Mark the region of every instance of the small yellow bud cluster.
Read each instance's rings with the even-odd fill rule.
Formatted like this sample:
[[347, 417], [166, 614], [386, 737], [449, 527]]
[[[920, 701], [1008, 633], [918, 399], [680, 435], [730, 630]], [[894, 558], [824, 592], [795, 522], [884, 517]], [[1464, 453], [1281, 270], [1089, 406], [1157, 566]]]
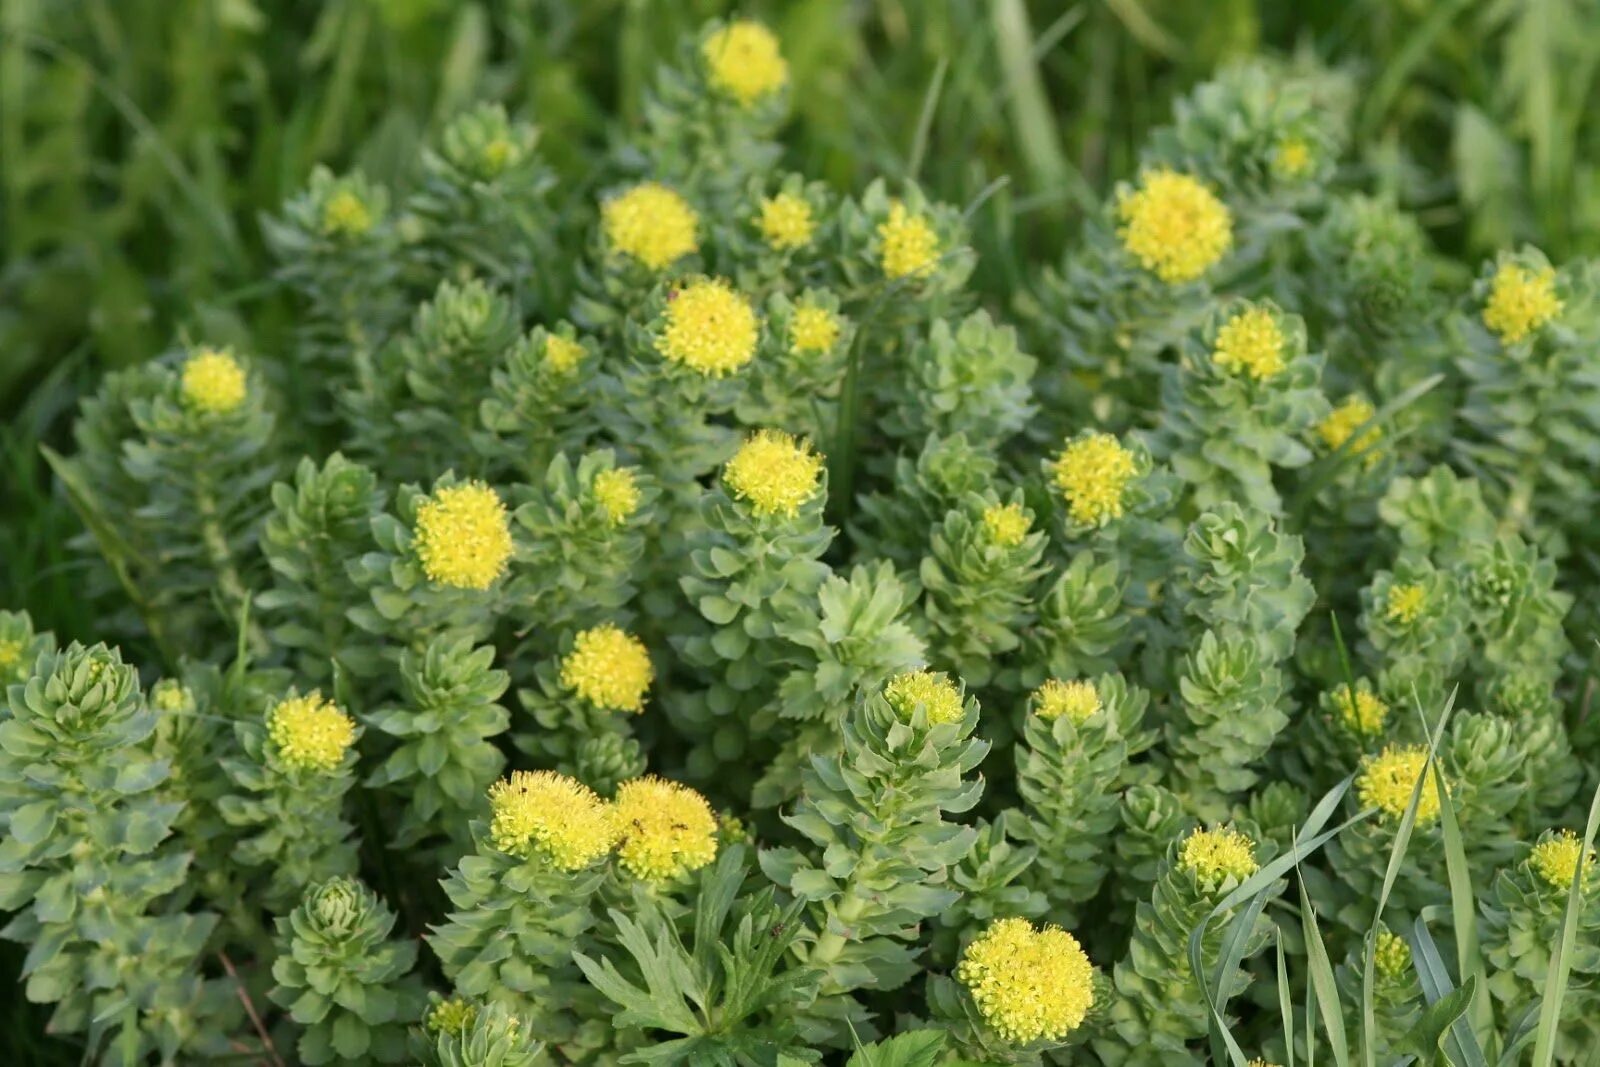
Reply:
[[1427, 597], [1425, 588], [1420, 583], [1397, 583], [1389, 587], [1386, 595], [1385, 616], [1388, 621], [1408, 626], [1414, 624], [1426, 609]]
[[[1369, 400], [1359, 395], [1350, 395], [1316, 425], [1316, 432], [1328, 449], [1334, 451], [1344, 448], [1360, 428], [1371, 422], [1376, 417], [1376, 410]], [[1379, 457], [1379, 453], [1375, 448], [1382, 436], [1380, 428], [1373, 424], [1351, 443], [1347, 450], [1349, 455], [1364, 458], [1365, 465], [1371, 467]]]
[[1563, 309], [1563, 304], [1556, 292], [1556, 272], [1548, 267], [1532, 269], [1513, 263], [1505, 263], [1498, 268], [1491, 282], [1490, 293], [1482, 312], [1482, 319], [1486, 326], [1497, 335], [1503, 344], [1514, 344], [1523, 340], [1557, 317]]
[[1233, 246], [1231, 212], [1203, 183], [1188, 175], [1162, 168], [1144, 173], [1136, 189], [1120, 195], [1116, 207], [1123, 247], [1141, 266], [1169, 284], [1197, 280]]
[[989, 505], [982, 514], [982, 522], [989, 540], [1000, 547], [1011, 548], [1021, 545], [1029, 533], [1031, 522], [1020, 503]]
[[276, 703], [267, 715], [267, 732], [269, 740], [281, 762], [292, 769], [330, 772], [341, 764], [355, 737], [355, 721], [316, 691], [302, 696], [292, 696]]
[[706, 865], [715, 858], [717, 846], [717, 820], [704, 796], [685, 786], [652, 775], [622, 783], [617, 790], [614, 806], [616, 822], [621, 838], [617, 854], [623, 867], [636, 877], [654, 883], [670, 881]]
[[797, 354], [823, 353], [832, 350], [839, 338], [841, 330], [838, 318], [826, 308], [810, 305], [803, 305], [795, 310], [789, 322], [789, 339], [791, 350]]
[[571, 777], [550, 771], [517, 771], [489, 788], [491, 815], [488, 838], [494, 847], [505, 853], [524, 856], [542, 855], [560, 869], [572, 871], [588, 867], [611, 851], [617, 837], [612, 808], [586, 786]]
[[1593, 851], [1584, 852], [1581, 839], [1570, 830], [1564, 829], [1548, 835], [1532, 847], [1529, 859], [1533, 870], [1551, 887], [1565, 891], [1571, 886], [1578, 873], [1580, 857], [1586, 879], [1592, 871], [1595, 860]]
[[472, 1027], [476, 1020], [479, 1010], [476, 1005], [459, 996], [439, 1001], [430, 1008], [425, 1018], [425, 1028], [431, 1032], [459, 1036]]
[[323, 235], [329, 237], [359, 237], [371, 230], [374, 220], [371, 208], [358, 194], [349, 189], [341, 189], [328, 198], [324, 204], [320, 221]]
[[1374, 950], [1374, 967], [1379, 974], [1391, 980], [1403, 977], [1411, 968], [1411, 949], [1403, 938], [1386, 929], [1380, 929], [1377, 934]]
[[584, 347], [578, 342], [557, 334], [550, 334], [546, 336], [543, 352], [543, 358], [546, 365], [557, 374], [566, 375], [575, 370], [586, 354]]
[[1257, 872], [1259, 866], [1255, 857], [1255, 843], [1251, 838], [1231, 827], [1221, 827], [1214, 830], [1196, 830], [1180, 845], [1179, 858], [1181, 866], [1195, 875], [1202, 883], [1213, 888], [1230, 880], [1241, 882]]
[[438, 584], [462, 589], [485, 590], [504, 573], [513, 549], [507, 511], [497, 492], [482, 482], [473, 482], [440, 488], [418, 505], [414, 533], [416, 554], [426, 576]]
[[609, 247], [654, 271], [661, 271], [679, 259], [698, 251], [698, 215], [680, 194], [658, 182], [643, 182], [604, 203], [601, 209], [602, 230]]
[[693, 282], [669, 294], [664, 325], [656, 340], [657, 351], [668, 360], [690, 368], [708, 377], [721, 377], [742, 368], [754, 357], [759, 335], [759, 321], [747, 298], [721, 279], [705, 279]]
[[1342, 686], [1334, 693], [1334, 703], [1340, 723], [1351, 733], [1365, 737], [1372, 737], [1381, 734], [1387, 722], [1390, 709], [1386, 703], [1368, 689], [1358, 687], [1353, 690], [1348, 686]]
[[182, 403], [190, 410], [205, 415], [226, 415], [238, 409], [245, 401], [247, 390], [247, 377], [243, 367], [231, 353], [225, 350], [201, 348], [187, 358], [182, 367], [179, 386]]
[[746, 502], [752, 512], [760, 516], [782, 515], [791, 519], [798, 515], [800, 508], [816, 494], [823, 469], [822, 457], [812, 451], [808, 443], [781, 431], [763, 430], [753, 434], [725, 466], [723, 472], [724, 484], [734, 498]]
[[[1356, 782], [1357, 795], [1364, 806], [1377, 809], [1389, 820], [1400, 820], [1410, 804], [1413, 792], [1427, 765], [1429, 751], [1421, 746], [1390, 746], [1377, 755], [1364, 758]], [[1436, 785], [1438, 773], [1435, 769], [1421, 790], [1416, 810], [1415, 823], [1419, 826], [1429, 825], [1439, 817], [1441, 807]]]
[[880, 263], [885, 275], [892, 280], [925, 277], [933, 272], [941, 253], [938, 234], [931, 223], [924, 215], [912, 213], [903, 203], [897, 200], [890, 204], [887, 219], [876, 228], [880, 244]]
[[1069, 441], [1053, 463], [1054, 480], [1066, 500], [1071, 521], [1080, 525], [1100, 525], [1123, 514], [1125, 490], [1138, 471], [1134, 455], [1109, 433], [1094, 433]]
[[703, 43], [701, 50], [711, 85], [747, 108], [781, 90], [788, 83], [788, 67], [775, 36], [764, 26], [752, 20], [737, 20], [710, 35]]
[[816, 224], [810, 203], [802, 196], [787, 192], [781, 192], [770, 198], [763, 199], [758, 220], [758, 227], [768, 245], [776, 251], [790, 251], [809, 245], [815, 232]]
[[1219, 330], [1213, 354], [1214, 363], [1228, 372], [1245, 374], [1257, 381], [1269, 380], [1282, 372], [1287, 364], [1284, 357], [1285, 338], [1276, 318], [1269, 310], [1259, 307], [1250, 307], [1231, 317]]
[[1102, 708], [1103, 704], [1095, 685], [1087, 680], [1064, 681], [1057, 679], [1048, 679], [1034, 693], [1034, 713], [1044, 720], [1051, 721], [1064, 717], [1076, 724], [1081, 725]]
[[621, 467], [601, 471], [595, 475], [591, 492], [612, 526], [621, 525], [636, 513], [641, 499], [634, 467]]
[[1296, 136], [1286, 136], [1279, 141], [1273, 150], [1271, 164], [1274, 175], [1280, 179], [1292, 181], [1305, 177], [1311, 172], [1314, 162], [1314, 157], [1311, 147], [1303, 138]]
[[654, 677], [654, 670], [645, 645], [636, 637], [611, 624], [604, 624], [578, 633], [573, 648], [562, 660], [560, 674], [562, 685], [575, 692], [582, 699], [599, 708], [620, 711], [641, 712]]
[[988, 1026], [1006, 1042], [1022, 1046], [1041, 1039], [1060, 1041], [1082, 1024], [1094, 1002], [1093, 969], [1084, 950], [1071, 934], [1052, 924], [1036, 930], [1025, 918], [1004, 918], [994, 922], [964, 950], [956, 972]]
[[910, 720], [918, 706], [924, 707], [929, 722], [935, 724], [948, 724], [960, 721], [965, 713], [965, 706], [958, 686], [943, 673], [921, 670], [899, 674], [885, 686], [884, 695], [890, 705], [903, 719]]

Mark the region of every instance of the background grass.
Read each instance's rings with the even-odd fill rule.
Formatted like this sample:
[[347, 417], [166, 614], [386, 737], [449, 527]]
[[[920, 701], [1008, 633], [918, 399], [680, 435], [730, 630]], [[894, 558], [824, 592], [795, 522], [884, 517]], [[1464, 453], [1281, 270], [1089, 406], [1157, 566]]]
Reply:
[[[98, 606], [86, 600], [69, 540], [78, 527], [38, 456], [41, 442], [65, 449], [76, 400], [105, 370], [148, 358], [182, 329], [200, 337], [247, 319], [264, 349], [287, 343], [288, 310], [272, 283], [256, 220], [299, 186], [315, 161], [403, 177], [430, 127], [471, 100], [493, 97], [534, 118], [543, 128], [542, 148], [569, 187], [585, 188], [587, 161], [633, 118], [643, 85], [684, 31], [730, 8], [761, 16], [781, 33], [796, 88], [788, 165], [856, 191], [873, 175], [916, 176], [935, 196], [963, 204], [1000, 176], [1009, 182], [974, 218], [978, 287], [998, 310], [1070, 239], [1080, 219], [1131, 166], [1145, 131], [1168, 117], [1171, 98], [1235, 55], [1304, 49], [1359, 68], [1364, 86], [1355, 165], [1418, 211], [1439, 246], [1472, 259], [1515, 241], [1532, 240], [1557, 258], [1600, 250], [1600, 118], [1587, 106], [1600, 73], [1600, 0], [1326, 0], [1289, 4], [1267, 0], [813, 0], [742, 4], [695, 0], [8, 0], [0, 5], [0, 608], [24, 608], [66, 638], [94, 636]], [[38, 1039], [42, 1015], [4, 995], [0, 1046], [27, 1064], [51, 1062]], [[0, 972], [14, 973], [18, 958], [0, 954]]]

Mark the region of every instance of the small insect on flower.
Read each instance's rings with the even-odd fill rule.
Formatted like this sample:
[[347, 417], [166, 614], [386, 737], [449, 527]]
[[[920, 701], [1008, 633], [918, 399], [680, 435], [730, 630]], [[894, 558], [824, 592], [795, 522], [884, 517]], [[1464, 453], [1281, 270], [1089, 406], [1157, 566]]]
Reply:
[[1379, 929], [1374, 946], [1374, 964], [1376, 972], [1391, 981], [1404, 977], [1411, 969], [1411, 949], [1403, 938], [1386, 929]]
[[188, 409], [199, 414], [217, 416], [229, 414], [238, 409], [245, 401], [247, 390], [247, 374], [237, 359], [226, 349], [200, 348], [188, 357], [182, 366], [179, 386], [182, 403]]
[[1347, 684], [1336, 690], [1333, 696], [1333, 703], [1340, 723], [1350, 733], [1363, 737], [1374, 737], [1381, 734], [1387, 722], [1390, 710], [1387, 704], [1368, 689], [1358, 687], [1353, 691]]
[[569, 375], [581, 362], [586, 354], [585, 348], [577, 341], [555, 334], [550, 334], [546, 336], [543, 352], [544, 363], [558, 375]]
[[1499, 266], [1491, 282], [1490, 292], [1482, 312], [1483, 323], [1497, 335], [1503, 344], [1514, 344], [1523, 340], [1557, 317], [1563, 311], [1563, 304], [1556, 292], [1556, 273], [1551, 267], [1529, 268], [1510, 261]]
[[943, 673], [920, 670], [900, 674], [891, 679], [884, 689], [884, 695], [888, 703], [902, 719], [911, 720], [917, 708], [923, 708], [930, 724], [947, 724], [959, 722], [965, 714], [965, 706], [959, 686]]
[[1040, 718], [1050, 722], [1063, 717], [1080, 726], [1101, 709], [1103, 705], [1098, 690], [1091, 681], [1080, 679], [1068, 681], [1048, 679], [1033, 693], [1033, 711]]
[[562, 685], [574, 691], [582, 699], [599, 708], [620, 711], [641, 712], [654, 677], [653, 667], [646, 646], [636, 637], [611, 624], [604, 624], [578, 633], [572, 649], [561, 661], [560, 676]]
[[623, 524], [637, 512], [641, 499], [635, 469], [630, 467], [621, 467], [601, 471], [595, 475], [592, 492], [610, 524], [616, 526]]
[[1213, 354], [1213, 363], [1234, 374], [1244, 374], [1257, 381], [1269, 380], [1282, 372], [1287, 364], [1284, 357], [1285, 338], [1276, 318], [1267, 308], [1249, 307], [1230, 317], [1218, 332]]
[[[1364, 806], [1377, 809], [1387, 820], [1398, 821], [1409, 807], [1414, 790], [1427, 765], [1429, 751], [1423, 746], [1389, 746], [1376, 756], [1369, 755], [1363, 759], [1356, 783], [1357, 796]], [[1440, 779], [1435, 769], [1419, 793], [1414, 824], [1421, 826], [1429, 825], [1438, 818], [1441, 806], [1436, 785]]]
[[571, 777], [551, 771], [517, 771], [490, 787], [490, 843], [502, 852], [525, 857], [542, 856], [562, 870], [575, 871], [589, 866], [610, 852], [617, 839], [617, 829], [611, 807], [586, 786]]
[[657, 182], [646, 181], [602, 203], [601, 211], [602, 232], [611, 249], [635, 260], [651, 270], [660, 271], [682, 258], [698, 250], [698, 215], [683, 197], [673, 190]]
[[1125, 250], [1144, 268], [1166, 282], [1175, 284], [1196, 280], [1221, 259], [1232, 246], [1232, 218], [1228, 208], [1203, 184], [1191, 176], [1161, 168], [1142, 173], [1137, 189], [1120, 193], [1115, 210], [1120, 223], [1119, 236]]
[[424, 1026], [430, 1032], [459, 1036], [472, 1027], [477, 1017], [479, 1010], [477, 1006], [461, 997], [454, 997], [436, 1002], [428, 1011]]
[[1385, 616], [1388, 621], [1407, 626], [1414, 624], [1426, 609], [1427, 599], [1426, 589], [1420, 583], [1396, 583], [1388, 588], [1385, 604]]
[[1297, 136], [1286, 136], [1277, 143], [1272, 152], [1271, 167], [1273, 174], [1281, 180], [1294, 181], [1305, 177], [1312, 171], [1314, 158], [1311, 147], [1305, 139]]
[[1259, 867], [1255, 855], [1255, 843], [1251, 838], [1231, 827], [1224, 826], [1213, 830], [1197, 829], [1180, 845], [1179, 860], [1182, 867], [1193, 874], [1210, 891], [1230, 881], [1241, 882], [1255, 874]]
[[1037, 930], [1024, 918], [1003, 918], [992, 923], [964, 951], [956, 972], [988, 1026], [1003, 1040], [1016, 1046], [1040, 1040], [1061, 1041], [1082, 1024], [1094, 1002], [1093, 967], [1081, 946], [1071, 934], [1052, 924]]
[[477, 481], [440, 488], [418, 505], [414, 531], [416, 554], [426, 576], [435, 583], [460, 589], [485, 590], [504, 573], [513, 549], [507, 511], [499, 495], [487, 485]]
[[1082, 526], [1100, 526], [1124, 513], [1124, 498], [1127, 487], [1138, 471], [1134, 455], [1113, 436], [1105, 433], [1091, 433], [1068, 441], [1063, 450], [1051, 465], [1054, 481], [1066, 500], [1071, 521]]
[[654, 883], [668, 882], [706, 865], [715, 858], [717, 846], [717, 821], [708, 802], [695, 790], [653, 775], [624, 782], [617, 789], [614, 805], [617, 826], [621, 836], [618, 854], [621, 865], [637, 878]]
[[891, 279], [926, 277], [932, 273], [941, 253], [938, 234], [926, 216], [910, 212], [903, 202], [896, 200], [890, 204], [887, 219], [877, 227], [880, 264], [885, 275]]
[[[1350, 443], [1346, 450], [1349, 455], [1362, 458], [1365, 466], [1372, 467], [1381, 456], [1376, 447], [1383, 435], [1377, 425], [1368, 425], [1376, 417], [1376, 410], [1369, 400], [1359, 395], [1350, 395], [1316, 425], [1315, 431], [1329, 451], [1337, 451]], [[1362, 426], [1368, 426], [1359, 436], [1351, 439]]]
[[815, 495], [819, 487], [823, 464], [822, 457], [813, 451], [807, 441], [798, 441], [791, 435], [777, 430], [761, 430], [752, 435], [723, 468], [723, 483], [733, 497], [746, 503], [754, 514], [761, 516], [781, 515], [789, 519], [797, 516], [801, 507]]
[[279, 760], [290, 769], [322, 772], [334, 771], [342, 763], [355, 738], [355, 725], [352, 719], [316, 690], [303, 696], [292, 695], [274, 705], [267, 715], [267, 736]]
[[789, 339], [791, 351], [801, 355], [828, 352], [835, 346], [842, 331], [838, 317], [826, 308], [810, 305], [802, 305], [794, 311], [789, 324]]
[[759, 320], [748, 299], [722, 279], [702, 279], [675, 290], [666, 306], [663, 327], [656, 338], [656, 349], [669, 361], [688, 367], [708, 377], [721, 377], [742, 368], [754, 357], [759, 335]]
[[778, 40], [764, 25], [752, 20], [737, 20], [711, 34], [702, 44], [701, 51], [711, 85], [747, 108], [781, 90], [788, 83], [788, 66], [781, 53]]
[[770, 198], [763, 199], [757, 223], [761, 233], [769, 246], [776, 251], [790, 251], [806, 246], [812, 239], [816, 226], [811, 205], [804, 197], [790, 192], [781, 192]]
[[1001, 547], [1012, 548], [1021, 545], [1030, 531], [1031, 521], [1020, 503], [992, 504], [983, 511], [982, 520], [987, 535], [992, 543]]
[[1548, 886], [1566, 892], [1577, 877], [1581, 859], [1586, 882], [1593, 870], [1595, 857], [1592, 849], [1585, 853], [1581, 839], [1571, 830], [1563, 829], [1545, 835], [1530, 851], [1529, 861], [1532, 868]]
[[362, 236], [372, 229], [374, 222], [372, 209], [358, 193], [349, 189], [340, 189], [329, 196], [323, 206], [320, 223], [323, 236], [352, 238]]

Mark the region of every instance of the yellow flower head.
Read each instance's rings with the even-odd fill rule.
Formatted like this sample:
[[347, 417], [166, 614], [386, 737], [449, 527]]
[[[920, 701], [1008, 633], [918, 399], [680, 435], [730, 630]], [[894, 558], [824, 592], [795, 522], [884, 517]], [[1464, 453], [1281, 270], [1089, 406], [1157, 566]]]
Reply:
[[439, 1001], [430, 1008], [425, 1018], [425, 1028], [430, 1032], [459, 1036], [474, 1025], [479, 1011], [476, 1005], [459, 996]]
[[1570, 830], [1564, 829], [1545, 837], [1532, 848], [1529, 859], [1532, 867], [1549, 886], [1566, 892], [1577, 876], [1580, 858], [1586, 878], [1592, 871], [1595, 860], [1593, 850], [1584, 855], [1581, 839]]
[[1119, 236], [1125, 250], [1144, 268], [1169, 284], [1195, 281], [1222, 258], [1232, 245], [1232, 219], [1228, 208], [1202, 183], [1192, 177], [1164, 168], [1144, 172], [1136, 190], [1121, 192], [1115, 209], [1120, 222]]
[[[1314, 429], [1329, 451], [1335, 451], [1345, 446], [1360, 427], [1370, 422], [1376, 416], [1376, 409], [1366, 398], [1352, 394], [1318, 423]], [[1377, 461], [1379, 454], [1375, 447], [1383, 435], [1378, 426], [1373, 425], [1361, 433], [1347, 450], [1349, 455], [1363, 457], [1365, 465], [1369, 467]]]
[[702, 56], [706, 64], [710, 83], [746, 108], [781, 90], [788, 83], [788, 66], [781, 53], [778, 40], [764, 25], [752, 20], [736, 20], [709, 36], [702, 45]]
[[803, 247], [811, 241], [816, 227], [811, 205], [804, 197], [788, 192], [781, 192], [774, 196], [763, 200], [758, 221], [758, 227], [769, 246], [778, 251], [788, 251]]
[[943, 673], [920, 670], [900, 674], [889, 681], [884, 690], [885, 699], [900, 717], [909, 721], [918, 706], [925, 708], [928, 721], [933, 724], [946, 724], [959, 722], [965, 714], [964, 702], [958, 686]]
[[925, 215], [911, 213], [901, 201], [891, 202], [887, 219], [876, 228], [880, 246], [880, 262], [885, 275], [892, 280], [907, 277], [925, 277], [933, 272], [941, 252], [938, 234]]
[[1053, 924], [1036, 931], [1025, 918], [1003, 918], [994, 922], [964, 950], [956, 972], [988, 1026], [1006, 1042], [1022, 1046], [1041, 1039], [1060, 1041], [1082, 1024], [1094, 1002], [1093, 967], [1075, 937]]
[[586, 786], [571, 777], [551, 771], [517, 771], [489, 788], [491, 815], [489, 834], [491, 844], [502, 852], [527, 857], [537, 852], [563, 870], [573, 871], [587, 867], [610, 852], [618, 837], [611, 807]]
[[1310, 145], [1302, 138], [1295, 136], [1289, 136], [1280, 140], [1273, 150], [1271, 164], [1274, 175], [1283, 180], [1297, 180], [1309, 174], [1313, 166], [1314, 158]]
[[504, 573], [513, 548], [507, 511], [498, 494], [486, 484], [476, 481], [438, 489], [418, 505], [414, 532], [417, 555], [426, 576], [435, 583], [462, 589], [485, 590]]
[[1557, 317], [1564, 307], [1555, 290], [1556, 274], [1552, 268], [1531, 269], [1508, 261], [1499, 267], [1491, 282], [1490, 293], [1482, 312], [1482, 319], [1486, 326], [1497, 335], [1503, 344], [1513, 344], [1521, 341]]
[[688, 367], [710, 377], [721, 377], [742, 368], [754, 357], [759, 333], [759, 321], [749, 301], [726, 282], [719, 279], [707, 279], [693, 282], [671, 293], [666, 307], [664, 327], [656, 339], [657, 350], [668, 360]]
[[545, 364], [559, 375], [566, 375], [571, 373], [583, 359], [586, 353], [584, 347], [577, 341], [555, 334], [548, 334], [545, 339], [543, 357]]
[[1403, 938], [1386, 929], [1380, 929], [1377, 934], [1374, 950], [1374, 962], [1375, 970], [1384, 977], [1393, 980], [1403, 977], [1411, 969], [1411, 949]]
[[1076, 724], [1081, 725], [1102, 708], [1103, 704], [1095, 685], [1087, 680], [1064, 681], [1057, 679], [1048, 679], [1034, 692], [1034, 712], [1042, 719], [1049, 721], [1064, 717]]
[[789, 338], [791, 349], [795, 354], [821, 353], [830, 351], [838, 341], [841, 331], [840, 323], [835, 314], [825, 308], [812, 305], [803, 305], [794, 311], [789, 324]]
[[1230, 879], [1241, 882], [1256, 873], [1258, 866], [1255, 856], [1255, 843], [1251, 838], [1231, 827], [1221, 827], [1214, 830], [1196, 829], [1180, 846], [1179, 859], [1183, 868], [1193, 873], [1205, 884], [1214, 887]]
[[1420, 583], [1398, 583], [1390, 586], [1386, 595], [1385, 616], [1387, 620], [1405, 625], [1414, 624], [1426, 607], [1426, 590]]
[[[169, 713], [180, 713], [194, 711], [195, 704], [193, 695], [188, 688], [175, 679], [163, 679], [150, 689], [149, 704], [158, 711]], [[0, 661], [0, 674], [4, 671], [4, 663]]]
[[[1389, 819], [1400, 820], [1410, 804], [1413, 791], [1427, 764], [1428, 750], [1421, 746], [1388, 746], [1380, 755], [1364, 757], [1356, 782], [1357, 795], [1364, 806], [1377, 809]], [[1430, 825], [1440, 814], [1440, 803], [1436, 787], [1438, 772], [1434, 770], [1422, 788], [1418, 801], [1415, 821], [1418, 826]]]
[[602, 229], [608, 246], [655, 271], [660, 271], [680, 259], [698, 250], [698, 215], [685, 199], [673, 190], [659, 183], [646, 181], [605, 202], [601, 209]]
[[809, 444], [781, 431], [761, 430], [752, 435], [723, 468], [723, 481], [732, 496], [747, 503], [752, 512], [761, 516], [781, 515], [794, 518], [802, 506], [817, 493], [823, 466], [822, 457], [810, 449]]
[[348, 189], [341, 189], [328, 198], [322, 208], [321, 229], [324, 236], [335, 237], [360, 237], [370, 230], [374, 221], [371, 209], [359, 195]]
[[1334, 703], [1339, 720], [1346, 730], [1361, 736], [1370, 737], [1380, 734], [1385, 727], [1390, 709], [1385, 702], [1369, 690], [1357, 687], [1353, 692], [1349, 686], [1342, 686], [1334, 693]]
[[267, 735], [280, 761], [291, 769], [327, 772], [336, 769], [343, 761], [355, 738], [355, 722], [318, 691], [285, 699], [270, 708], [267, 719]]
[[15, 678], [20, 672], [20, 666], [24, 648], [23, 644], [20, 640], [8, 639], [0, 639], [0, 679]]
[[614, 807], [616, 821], [621, 837], [618, 856], [623, 867], [640, 880], [659, 883], [672, 880], [706, 865], [715, 858], [717, 847], [717, 820], [705, 798], [691, 788], [652, 775], [622, 783], [617, 790]]
[[1002, 547], [1016, 547], [1026, 539], [1031, 527], [1031, 521], [1020, 503], [992, 504], [983, 511], [982, 520], [985, 530], [991, 542]]
[[576, 692], [580, 698], [599, 708], [620, 711], [642, 712], [645, 698], [653, 682], [654, 672], [648, 652], [642, 641], [611, 624], [604, 624], [578, 633], [573, 648], [562, 660], [560, 674], [561, 685]]
[[1231, 317], [1220, 329], [1217, 336], [1213, 358], [1216, 365], [1233, 373], [1243, 373], [1258, 381], [1271, 379], [1283, 371], [1286, 365], [1284, 354], [1286, 340], [1276, 318], [1266, 308], [1250, 307]]
[[180, 397], [185, 407], [192, 411], [208, 415], [225, 415], [238, 409], [244, 402], [247, 390], [247, 376], [241, 364], [226, 350], [203, 348], [190, 355], [182, 366], [180, 380]]
[[641, 498], [637, 483], [635, 470], [630, 467], [621, 467], [602, 471], [596, 474], [593, 483], [593, 494], [610, 523], [614, 526], [622, 524], [634, 515], [638, 508]]
[[1053, 464], [1054, 481], [1066, 500], [1071, 521], [1079, 525], [1100, 525], [1123, 514], [1125, 489], [1138, 472], [1134, 454], [1108, 433], [1095, 433], [1069, 441]]

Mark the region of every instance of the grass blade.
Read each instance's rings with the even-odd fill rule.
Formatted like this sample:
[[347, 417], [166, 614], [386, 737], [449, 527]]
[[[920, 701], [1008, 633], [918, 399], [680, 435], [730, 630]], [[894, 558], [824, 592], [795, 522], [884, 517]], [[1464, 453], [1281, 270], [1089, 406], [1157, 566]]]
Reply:
[[[1560, 939], [1554, 947], [1544, 983], [1531, 1067], [1550, 1067], [1554, 1056], [1556, 1032], [1560, 1019], [1560, 1008], [1565, 996], [1569, 978], [1579, 916], [1583, 905], [1585, 864], [1580, 862], [1569, 890]], [[1597, 789], [1591, 803], [1584, 834], [1580, 856], [1588, 856], [1600, 827], [1600, 789]]]

